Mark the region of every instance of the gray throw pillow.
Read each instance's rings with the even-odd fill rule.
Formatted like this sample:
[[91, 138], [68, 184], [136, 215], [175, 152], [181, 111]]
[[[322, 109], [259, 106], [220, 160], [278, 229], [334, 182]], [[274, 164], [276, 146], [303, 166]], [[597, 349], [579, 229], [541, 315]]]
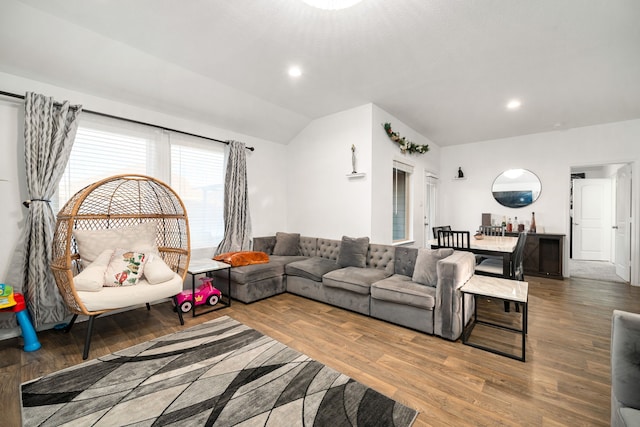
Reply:
[[300, 239], [300, 233], [290, 233], [276, 232], [276, 242], [273, 251], [273, 255], [290, 256], [296, 256], [300, 255], [299, 245]]
[[348, 267], [350, 266], [364, 268], [366, 267], [366, 259], [369, 243], [369, 238], [367, 237], [355, 238], [344, 236], [343, 235], [340, 247], [340, 251], [337, 260], [337, 264], [342, 267]]
[[412, 279], [414, 282], [429, 286], [436, 287], [437, 283], [437, 262], [442, 259], [452, 255], [455, 249], [449, 248], [434, 249], [422, 248], [418, 250], [418, 251]]

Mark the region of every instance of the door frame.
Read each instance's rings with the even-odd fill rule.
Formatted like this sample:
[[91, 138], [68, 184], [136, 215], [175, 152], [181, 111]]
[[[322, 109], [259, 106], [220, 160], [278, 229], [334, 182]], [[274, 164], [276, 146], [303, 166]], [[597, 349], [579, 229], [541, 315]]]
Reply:
[[[619, 206], [618, 201], [628, 199], [626, 198], [617, 197], [620, 191], [620, 178], [622, 169], [628, 168], [628, 173], [632, 180], [633, 176], [632, 166], [629, 164], [624, 164], [621, 168], [616, 171], [616, 177], [615, 184], [612, 190], [615, 195], [615, 216], [612, 221], [614, 225], [612, 236], [612, 260], [616, 269], [616, 275], [624, 280], [631, 281], [631, 243], [630, 239], [632, 232], [628, 230], [631, 228], [631, 203], [633, 199], [631, 194], [632, 188], [631, 180], [629, 180], [629, 188], [623, 188], [629, 196], [628, 205], [622, 206], [622, 219], [618, 209]], [[623, 265], [620, 266], [619, 247], [621, 242], [624, 247], [623, 251], [628, 250], [628, 259], [625, 259]], [[619, 233], [621, 223], [623, 225], [624, 233]], [[621, 276], [620, 272], [621, 267], [625, 270]], [[622, 242], [618, 241], [622, 238]]]

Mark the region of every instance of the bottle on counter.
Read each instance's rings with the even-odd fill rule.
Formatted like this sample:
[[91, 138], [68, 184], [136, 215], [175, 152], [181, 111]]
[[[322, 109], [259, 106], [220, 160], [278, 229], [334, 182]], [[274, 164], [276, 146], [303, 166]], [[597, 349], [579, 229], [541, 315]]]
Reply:
[[534, 233], [536, 233], [536, 227], [535, 216], [535, 212], [532, 212], [532, 218], [530, 226], [529, 232]]
[[508, 221], [506, 225], [506, 232], [511, 233], [513, 230], [513, 224], [510, 217], [509, 217]]

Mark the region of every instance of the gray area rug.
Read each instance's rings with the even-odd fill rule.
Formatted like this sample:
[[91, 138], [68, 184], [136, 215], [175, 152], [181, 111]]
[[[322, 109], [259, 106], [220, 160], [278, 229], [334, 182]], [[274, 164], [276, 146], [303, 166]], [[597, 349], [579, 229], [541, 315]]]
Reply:
[[569, 273], [571, 277], [584, 278], [596, 280], [623, 283], [627, 283], [623, 279], [616, 275], [614, 263], [603, 261], [591, 261], [570, 259], [569, 262], [570, 271]]
[[191, 328], [129, 348], [125, 350], [60, 371], [21, 385], [22, 413], [24, 426], [215, 426], [410, 426], [417, 416], [417, 412], [294, 350], [226, 316]]

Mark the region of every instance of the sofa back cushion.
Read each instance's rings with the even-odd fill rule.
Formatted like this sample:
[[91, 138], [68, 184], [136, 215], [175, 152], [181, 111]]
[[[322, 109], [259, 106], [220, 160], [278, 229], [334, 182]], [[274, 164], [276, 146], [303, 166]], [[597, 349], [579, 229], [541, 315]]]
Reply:
[[341, 241], [337, 240], [330, 239], [318, 238], [317, 243], [317, 249], [316, 256], [337, 261], [338, 256], [340, 251], [340, 247]]
[[414, 282], [429, 286], [436, 287], [437, 283], [437, 264], [440, 260], [452, 255], [454, 251], [453, 248], [446, 248], [436, 249], [422, 248], [419, 249], [412, 279]]
[[253, 237], [253, 250], [262, 252], [266, 253], [270, 255], [273, 254], [273, 250], [275, 246], [276, 242], [276, 236], [265, 236], [263, 237]]
[[391, 276], [394, 272], [394, 261], [396, 248], [390, 245], [374, 244], [370, 244], [368, 250], [366, 267], [384, 270]]
[[367, 256], [369, 244], [369, 237], [354, 238], [346, 236], [343, 236], [341, 242], [340, 250], [337, 261], [338, 265], [342, 267], [352, 267], [365, 268], [367, 264]]
[[296, 256], [300, 255], [300, 233], [292, 233], [276, 232], [276, 241], [275, 245], [273, 249], [273, 255], [286, 256]]
[[406, 276], [411, 277], [413, 276], [416, 260], [418, 253], [418, 249], [410, 247], [395, 247], [394, 268], [394, 273]]

